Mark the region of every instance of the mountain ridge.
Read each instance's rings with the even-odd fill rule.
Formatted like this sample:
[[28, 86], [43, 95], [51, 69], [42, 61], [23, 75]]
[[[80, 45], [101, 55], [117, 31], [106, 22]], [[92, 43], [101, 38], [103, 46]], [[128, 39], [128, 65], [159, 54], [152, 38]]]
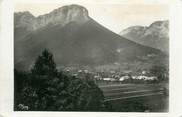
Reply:
[[168, 31], [169, 33], [169, 28], [168, 26], [169, 22], [168, 20], [164, 20], [162, 21], [156, 21], [151, 24], [148, 26], [132, 26], [125, 29], [119, 33], [122, 36], [130, 40], [138, 43], [144, 45], [154, 48], [159, 49], [167, 54], [168, 54], [169, 50], [169, 38]]
[[[156, 64], [156, 60], [157, 61], [161, 62], [161, 58], [165, 56], [161, 51], [149, 47], [143, 46], [139, 44], [132, 41], [128, 40], [104, 27], [94, 20], [87, 15], [88, 19], [85, 19], [85, 16], [79, 17], [84, 19], [77, 21], [77, 16], [74, 15], [73, 20], [69, 20], [70, 22], [64, 24], [61, 23], [49, 24], [35, 30], [30, 31], [25, 31], [23, 27], [16, 27], [15, 25], [15, 30], [14, 34], [15, 38], [15, 68], [20, 69], [28, 69], [32, 66], [35, 59], [41, 52], [45, 48], [49, 49], [53, 53], [56, 62], [58, 66], [65, 65], [74, 64], [94, 66], [101, 65], [119, 63], [119, 64], [130, 63], [134, 62], [139, 61], [146, 63], [148, 60], [152, 64]], [[18, 24], [17, 20], [15, 18], [15, 24]], [[149, 60], [153, 59], [152, 61]]]
[[[51, 23], [52, 24], [60, 24], [64, 25], [70, 22], [75, 21], [79, 23], [82, 23], [88, 20], [89, 19], [88, 14], [88, 13], [87, 9], [81, 6], [77, 5], [67, 5], [69, 6], [64, 6], [56, 9], [52, 11], [49, 13], [42, 15], [40, 15], [36, 17], [29, 12], [30, 11], [20, 12], [14, 13], [15, 21], [16, 19], [14, 26], [15, 24], [15, 28], [18, 27], [24, 27], [31, 31], [34, 30], [36, 30], [45, 26]], [[21, 18], [16, 18], [19, 17]]]

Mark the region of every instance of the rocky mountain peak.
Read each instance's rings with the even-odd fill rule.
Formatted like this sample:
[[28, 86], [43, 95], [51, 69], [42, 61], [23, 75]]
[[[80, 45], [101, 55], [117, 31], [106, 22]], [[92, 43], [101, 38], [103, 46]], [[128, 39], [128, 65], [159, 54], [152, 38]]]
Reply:
[[18, 12], [14, 14], [14, 22], [15, 28], [22, 27], [27, 27], [27, 29], [32, 30], [31, 26], [33, 21], [35, 20], [35, 17], [28, 11], [24, 11], [26, 12]]
[[168, 27], [169, 23], [168, 21], [157, 21], [155, 22], [150, 25], [145, 33], [146, 37], [147, 35], [151, 35], [158, 36], [160, 38], [165, 38], [163, 37], [168, 38], [169, 26]]
[[151, 24], [149, 27], [163, 27], [168, 28], [169, 22], [170, 21], [167, 20], [163, 21], [157, 21]]
[[169, 21], [167, 20], [163, 20], [165, 21], [156, 21], [151, 24], [148, 26], [132, 26], [120, 32], [120, 35], [131, 40], [143, 45], [155, 48], [160, 50], [166, 53], [168, 53], [169, 47], [169, 34], [168, 36], [169, 30]]
[[18, 27], [24, 27], [28, 29], [29, 30], [36, 30], [48, 25], [49, 24], [55, 25], [59, 24], [64, 26], [65, 25], [71, 22], [82, 23], [84, 23], [89, 20], [89, 17], [87, 9], [81, 6], [72, 4], [74, 5], [72, 5], [64, 6], [54, 10], [51, 12], [43, 15], [37, 16], [39, 17], [35, 17], [29, 12], [21, 12], [15, 13], [15, 28]]
[[88, 11], [85, 7], [78, 5], [74, 4], [72, 5], [64, 6], [54, 10], [51, 12], [49, 13], [52, 14], [56, 15], [63, 14], [70, 17], [82, 16], [82, 18], [88, 18]]
[[34, 17], [29, 11], [25, 11], [23, 12], [17, 12], [16, 11], [15, 16], [20, 17]]
[[128, 27], [128, 28], [123, 30], [118, 34], [123, 35], [133, 32], [132, 33], [140, 34], [141, 32], [144, 33], [144, 32], [146, 28], [147, 27], [139, 26], [130, 26], [132, 27]]

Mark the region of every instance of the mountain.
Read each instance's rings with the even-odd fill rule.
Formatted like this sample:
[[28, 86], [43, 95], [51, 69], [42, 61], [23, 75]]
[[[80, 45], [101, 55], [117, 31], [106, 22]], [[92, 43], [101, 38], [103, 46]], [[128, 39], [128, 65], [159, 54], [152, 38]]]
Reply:
[[35, 31], [39, 29], [43, 28], [48, 25], [61, 25], [63, 26], [69, 23], [70, 22], [83, 23], [87, 21], [88, 19], [88, 12], [84, 7], [76, 5], [71, 5], [69, 6], [64, 6], [54, 10], [51, 12], [47, 14], [38, 16], [38, 17], [33, 16], [30, 12], [27, 11], [23, 12], [18, 12], [14, 14], [14, 24], [15, 36], [15, 40], [23, 38], [26, 34], [32, 31]]
[[14, 24], [15, 30], [14, 34], [15, 40], [15, 68], [24, 70], [30, 68], [38, 55], [40, 54], [43, 49], [47, 48], [53, 53], [55, 61], [58, 66], [67, 65], [73, 65], [75, 64], [87, 66], [95, 66], [111, 64], [119, 63], [117, 64], [135, 63], [139, 61], [143, 63], [160, 64], [158, 63], [164, 62], [165, 54], [158, 50], [138, 44], [127, 39], [109, 30], [98, 23], [89, 17], [87, 9], [81, 6], [77, 5], [71, 5], [59, 8], [47, 14], [35, 17], [28, 12], [15, 13], [15, 20]]
[[148, 46], [154, 48], [159, 49], [167, 54], [169, 53], [169, 38], [168, 34], [169, 30], [169, 22], [167, 21], [157, 21], [151, 24], [151, 25], [147, 27], [139, 26], [133, 26], [123, 30], [123, 31], [120, 32], [120, 35], [124, 37], [140, 44]]

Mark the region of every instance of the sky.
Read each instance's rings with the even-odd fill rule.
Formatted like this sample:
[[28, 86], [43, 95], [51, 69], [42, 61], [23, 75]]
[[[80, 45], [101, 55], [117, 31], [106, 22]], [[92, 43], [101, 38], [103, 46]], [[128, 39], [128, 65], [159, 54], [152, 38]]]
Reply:
[[159, 20], [168, 20], [169, 14], [169, 6], [165, 3], [159, 3], [155, 2], [149, 3], [145, 1], [147, 0], [140, 0], [144, 2], [120, 2], [122, 3], [114, 2], [103, 2], [100, 0], [100, 2], [79, 2], [79, 0], [76, 1], [78, 2], [68, 2], [70, 3], [64, 2], [53, 3], [51, 2], [16, 2], [15, 5], [15, 12], [29, 11], [30, 12], [35, 16], [42, 15], [50, 12], [55, 9], [63, 6], [72, 4], [76, 4], [84, 6], [88, 10], [89, 14], [89, 16], [96, 20], [96, 21], [112, 31], [116, 33], [120, 32], [124, 29], [130, 26], [140, 25], [143, 26], [147, 26], [151, 24], [153, 22]]

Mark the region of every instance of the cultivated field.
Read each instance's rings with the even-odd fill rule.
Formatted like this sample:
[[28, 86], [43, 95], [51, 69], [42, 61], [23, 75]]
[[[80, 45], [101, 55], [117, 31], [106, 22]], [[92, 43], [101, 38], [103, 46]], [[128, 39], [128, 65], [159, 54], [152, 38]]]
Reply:
[[149, 112], [164, 112], [168, 111], [168, 88], [166, 83], [162, 83], [160, 84], [120, 84], [110, 85], [100, 86], [104, 94], [105, 98], [105, 102], [110, 103], [108, 104], [112, 105], [112, 111], [133, 112], [140, 112], [144, 111]]

